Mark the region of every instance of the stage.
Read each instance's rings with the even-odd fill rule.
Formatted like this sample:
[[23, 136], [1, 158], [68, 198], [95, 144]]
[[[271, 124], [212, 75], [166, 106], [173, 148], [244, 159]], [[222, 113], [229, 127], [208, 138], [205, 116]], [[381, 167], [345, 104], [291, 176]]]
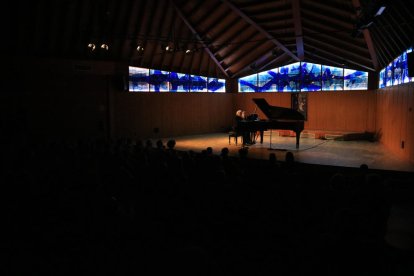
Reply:
[[[357, 168], [362, 164], [367, 164], [370, 169], [410, 172], [414, 172], [414, 165], [397, 157], [387, 150], [381, 143], [362, 140], [343, 141], [334, 139], [318, 139], [310, 137], [301, 137], [298, 150], [296, 148], [295, 137], [285, 136], [279, 136], [278, 131], [266, 131], [264, 134], [263, 145], [257, 140], [256, 144], [248, 146], [248, 157], [258, 159], [268, 159], [270, 153], [275, 153], [278, 160], [283, 161], [287, 151], [291, 151], [294, 155], [296, 161], [302, 163]], [[176, 150], [192, 150], [196, 152], [200, 152], [208, 147], [212, 147], [215, 154], [220, 154], [221, 149], [225, 147], [229, 149], [230, 156], [238, 156], [238, 151], [243, 145], [239, 142], [237, 146], [232, 137], [229, 145], [228, 133], [214, 133], [209, 134], [163, 138], [164, 144], [169, 139], [176, 139]]]

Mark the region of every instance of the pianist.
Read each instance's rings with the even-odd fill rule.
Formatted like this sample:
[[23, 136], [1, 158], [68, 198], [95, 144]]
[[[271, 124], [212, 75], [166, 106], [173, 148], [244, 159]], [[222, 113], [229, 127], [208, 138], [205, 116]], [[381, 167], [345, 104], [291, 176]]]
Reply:
[[243, 145], [251, 145], [252, 143], [251, 135], [250, 131], [246, 130], [241, 130], [239, 125], [246, 121], [246, 117], [245, 112], [244, 110], [237, 110], [234, 124], [233, 129], [238, 132], [241, 132], [243, 137]]

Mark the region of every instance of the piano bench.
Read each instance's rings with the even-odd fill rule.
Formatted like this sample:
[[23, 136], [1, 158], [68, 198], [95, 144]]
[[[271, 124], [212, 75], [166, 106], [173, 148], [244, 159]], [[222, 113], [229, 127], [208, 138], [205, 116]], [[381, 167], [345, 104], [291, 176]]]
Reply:
[[234, 138], [236, 146], [238, 143], [238, 137], [241, 137], [242, 141], [243, 139], [243, 134], [241, 133], [239, 133], [235, 131], [229, 131], [229, 146], [231, 143], [231, 138]]

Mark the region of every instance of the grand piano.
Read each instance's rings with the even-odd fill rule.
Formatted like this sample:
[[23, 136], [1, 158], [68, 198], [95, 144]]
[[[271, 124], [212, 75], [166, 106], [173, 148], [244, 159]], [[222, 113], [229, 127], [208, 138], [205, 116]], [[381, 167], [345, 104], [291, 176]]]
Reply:
[[[299, 148], [299, 142], [301, 133], [304, 128], [304, 115], [297, 111], [293, 109], [269, 105], [264, 98], [253, 98], [253, 100], [257, 106], [264, 114], [268, 119], [247, 119], [239, 122], [238, 129], [240, 131], [248, 131], [254, 133], [260, 132], [260, 143], [263, 143], [263, 135], [265, 130], [274, 129], [293, 130], [296, 134], [296, 148]], [[258, 116], [254, 116], [254, 118]]]

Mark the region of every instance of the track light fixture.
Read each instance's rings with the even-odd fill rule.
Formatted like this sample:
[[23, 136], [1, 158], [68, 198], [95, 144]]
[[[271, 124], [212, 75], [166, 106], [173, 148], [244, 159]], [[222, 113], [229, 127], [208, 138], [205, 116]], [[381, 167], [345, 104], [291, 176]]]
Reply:
[[177, 53], [181, 52], [185, 54], [185, 55], [189, 55], [194, 53], [198, 51], [199, 49], [196, 44], [190, 43], [185, 41], [183, 42], [174, 41], [176, 42], [168, 41], [170, 42], [160, 42], [159, 46], [162, 52], [167, 53]]
[[96, 45], [93, 43], [89, 43], [87, 46], [90, 51], [94, 51], [96, 49]]
[[166, 51], [169, 52], [173, 52], [174, 50], [174, 46], [171, 42], [171, 44], [168, 44], [165, 48]]
[[108, 51], [109, 50], [109, 46], [105, 43], [101, 44], [100, 48], [105, 50]]
[[386, 7], [387, 6], [380, 6], [377, 11], [375, 15], [376, 16], [378, 16], [382, 14]]
[[109, 45], [107, 43], [103, 42], [101, 43], [100, 41], [99, 43], [95, 42], [91, 42], [87, 44], [87, 48], [90, 53], [97, 53], [99, 49], [101, 53], [102, 52], [108, 52], [109, 50]]
[[357, 19], [354, 30], [351, 32], [352, 37], [357, 37], [364, 29], [368, 29], [370, 26], [374, 24], [378, 16], [379, 17], [383, 13], [386, 8], [386, 7], [382, 1], [371, 1], [373, 2], [368, 1], [364, 6], [357, 7], [356, 10], [357, 15]]

